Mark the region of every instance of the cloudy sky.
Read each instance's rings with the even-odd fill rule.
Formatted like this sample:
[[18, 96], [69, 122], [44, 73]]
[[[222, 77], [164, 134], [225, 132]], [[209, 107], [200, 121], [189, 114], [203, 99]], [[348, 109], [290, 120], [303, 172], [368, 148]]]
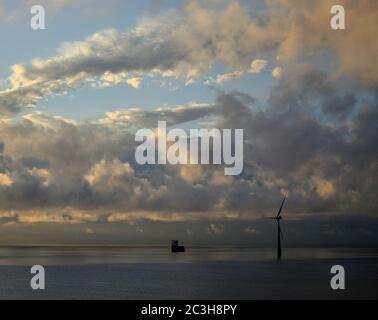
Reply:
[[[274, 215], [284, 194], [288, 194], [283, 223], [284, 246], [377, 246], [378, 118], [378, 2], [374, 0], [338, 1], [346, 9], [346, 31], [330, 29], [330, 9], [334, 1], [257, 0], [253, 1], [181, 1], [61, 0], [39, 1], [46, 9], [46, 30], [31, 30], [30, 25], [30, 9], [34, 2], [27, 0], [12, 1], [2, 0], [0, 7], [0, 244], [166, 244], [172, 238], [179, 238], [187, 244], [239, 244], [255, 246], [274, 246], [276, 225], [265, 218]], [[225, 176], [222, 165], [160, 165], [140, 166], [135, 161], [135, 133], [138, 128], [154, 128], [159, 120], [166, 120], [169, 126], [187, 128], [244, 128], [244, 170], [240, 176]]]

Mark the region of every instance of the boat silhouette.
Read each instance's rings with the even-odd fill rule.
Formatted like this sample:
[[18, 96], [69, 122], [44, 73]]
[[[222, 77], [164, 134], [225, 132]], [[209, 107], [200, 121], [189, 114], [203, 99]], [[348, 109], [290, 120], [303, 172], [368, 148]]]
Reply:
[[185, 252], [185, 246], [181, 246], [179, 245], [179, 241], [177, 240], [172, 240], [171, 243], [171, 252]]

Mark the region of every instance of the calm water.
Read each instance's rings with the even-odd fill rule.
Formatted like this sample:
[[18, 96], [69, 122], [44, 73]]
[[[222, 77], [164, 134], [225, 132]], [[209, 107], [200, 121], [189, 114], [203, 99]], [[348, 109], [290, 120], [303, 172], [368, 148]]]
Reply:
[[[0, 251], [0, 299], [7, 299], [330, 299], [362, 299], [378, 299], [378, 249], [285, 249], [282, 261], [275, 261], [275, 249], [235, 248], [208, 247], [204, 248], [188, 248], [186, 253], [170, 253], [169, 248], [157, 247], [19, 247], [15, 248], [3, 247]], [[45, 265], [46, 275], [46, 289], [42, 291], [33, 291], [30, 287], [30, 267], [35, 264]], [[342, 264], [346, 272], [346, 291], [332, 291], [329, 284], [331, 278], [330, 269], [333, 264]]]

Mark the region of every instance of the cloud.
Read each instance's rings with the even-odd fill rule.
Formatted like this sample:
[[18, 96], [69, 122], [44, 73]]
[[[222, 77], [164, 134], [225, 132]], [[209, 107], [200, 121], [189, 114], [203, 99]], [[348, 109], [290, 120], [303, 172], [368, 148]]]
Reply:
[[158, 121], [164, 119], [167, 123], [168, 126], [172, 126], [181, 123], [192, 121], [212, 115], [215, 111], [211, 104], [191, 103], [185, 106], [179, 106], [174, 108], [164, 107], [166, 108], [161, 108], [151, 111], [141, 108], [133, 108], [122, 110], [118, 110], [106, 113], [106, 117], [99, 120], [98, 123], [104, 125], [112, 127], [125, 128], [133, 126], [139, 128], [156, 128]]
[[243, 76], [244, 72], [240, 71], [233, 71], [235, 72], [226, 73], [217, 75], [214, 80], [212, 77], [205, 81], [206, 84], [215, 83], [220, 84], [234, 79], [241, 78], [239, 77]]
[[268, 63], [266, 60], [259, 59], [255, 59], [257, 60], [252, 61], [249, 72], [252, 73], [257, 74], [262, 72], [266, 67]]
[[250, 228], [248, 227], [244, 229], [244, 232], [251, 235], [259, 235], [260, 233], [257, 229], [253, 228]]
[[0, 212], [0, 225], [10, 226], [15, 225], [18, 219], [18, 215], [16, 213], [12, 212]]
[[[342, 36], [329, 30], [329, 13], [325, 5], [309, 1], [293, 5], [290, 1], [278, 0], [257, 18], [249, 15], [243, 7], [234, 1], [225, 6], [212, 6], [190, 1], [182, 12], [167, 13], [152, 19], [146, 19], [134, 29], [124, 32], [113, 30], [100, 31], [82, 41], [63, 44], [54, 56], [14, 65], [7, 86], [0, 94], [0, 113], [8, 116], [24, 110], [23, 116], [0, 120], [0, 223], [33, 225], [46, 224], [74, 225], [85, 223], [110, 224], [151, 221], [184, 223], [201, 221], [211, 234], [223, 232], [228, 221], [254, 220], [276, 212], [283, 190], [291, 192], [284, 212], [288, 219], [354, 214], [377, 216], [377, 123], [376, 68], [371, 64], [376, 49], [372, 30], [375, 2], [362, 1], [348, 8], [348, 30]], [[285, 69], [278, 78], [278, 66], [271, 73], [276, 78], [266, 100], [261, 101], [245, 93], [218, 91], [216, 100], [207, 104], [194, 103], [151, 110], [140, 107], [111, 111], [97, 121], [85, 122], [25, 109], [52, 95], [63, 94], [88, 84], [98, 88], [126, 83], [138, 87], [142, 80], [150, 77], [182, 79], [184, 83], [205, 74], [217, 63], [225, 64], [231, 71], [214, 78], [220, 83], [248, 73], [251, 68], [260, 73], [267, 65], [267, 60], [255, 59], [279, 53], [279, 62]], [[235, 177], [225, 177], [221, 166], [140, 166], [135, 163], [134, 155], [136, 146], [133, 133], [137, 127], [155, 128], [158, 120], [166, 120], [169, 126], [182, 126], [191, 121], [207, 121], [208, 126], [244, 129], [244, 173]], [[314, 54], [325, 49], [329, 47], [335, 69], [320, 71], [315, 64]], [[366, 28], [352, 28], [363, 19], [356, 16], [358, 12], [366, 12]], [[370, 50], [364, 50], [359, 38], [367, 40]], [[354, 40], [361, 47], [345, 51]], [[255, 108], [259, 102], [264, 108]]]
[[6, 186], [7, 187], [11, 186], [13, 182], [11, 178], [10, 176], [9, 178], [9, 175], [2, 173], [0, 173], [0, 185]]
[[91, 235], [95, 233], [93, 229], [91, 228], [86, 228], [85, 231], [85, 233]]
[[221, 84], [228, 81], [240, 78], [248, 72], [249, 73], [254, 74], [258, 74], [262, 72], [266, 67], [268, 63], [268, 61], [260, 59], [254, 59], [250, 65], [250, 69], [246, 71], [237, 70], [232, 72], [220, 74], [218, 74], [215, 78], [211, 77], [204, 82], [206, 84], [216, 83], [217, 84]]
[[[70, 90], [75, 90], [86, 84], [112, 85], [123, 82], [123, 77], [128, 77], [127, 82], [135, 87], [139, 87], [141, 74], [153, 77], [162, 77], [169, 74], [190, 84], [200, 74], [212, 69], [215, 64], [220, 63], [234, 70], [257, 73], [261, 72], [267, 64], [266, 60], [260, 59], [251, 60], [262, 53], [279, 55], [281, 63], [292, 64], [304, 61], [311, 65], [315, 65], [314, 53], [333, 56], [334, 80], [346, 77], [369, 87], [376, 86], [378, 82], [376, 67], [371, 64], [378, 54], [378, 45], [376, 41], [377, 2], [373, 0], [363, 0], [356, 4], [350, 0], [343, 1], [348, 13], [348, 26], [343, 34], [330, 30], [329, 25], [331, 0], [319, 2], [304, 1], [299, 5], [286, 0], [276, 0], [268, 2], [266, 10], [254, 16], [248, 15], [248, 10], [235, 0], [223, 5], [206, 4], [196, 1], [189, 1], [183, 9], [162, 14], [144, 20], [134, 28], [125, 32], [112, 29], [97, 32], [82, 41], [61, 44], [56, 55], [48, 58], [36, 58], [27, 63], [13, 65], [8, 87], [0, 92], [0, 112], [4, 115], [12, 115], [52, 95], [66, 94]], [[238, 75], [238, 71], [217, 78], [222, 81]], [[111, 80], [109, 75], [121, 75], [121, 79], [117, 76]]]
[[[346, 212], [374, 216], [378, 205], [376, 197], [377, 183], [376, 160], [378, 156], [376, 149], [378, 115], [375, 96], [354, 100], [352, 110], [347, 103], [343, 108], [329, 108], [350, 95], [354, 95], [352, 88], [338, 88], [328, 76], [308, 68], [297, 68], [286, 72], [272, 90], [264, 110], [255, 110], [256, 99], [241, 92], [220, 93], [212, 104], [196, 104], [151, 110], [139, 109], [126, 109], [108, 113], [105, 118], [92, 122], [74, 121], [47, 113], [35, 112], [2, 124], [0, 128], [2, 151], [0, 155], [0, 212], [9, 212], [9, 208], [19, 216], [18, 223], [47, 222], [64, 224], [85, 220], [76, 212], [92, 212], [98, 221], [113, 222], [149, 220], [154, 221], [189, 221], [250, 220], [269, 215], [276, 211], [283, 189], [290, 192], [285, 214], [288, 218], [318, 215], [342, 215]], [[167, 120], [169, 125], [181, 126], [189, 121], [199, 121], [212, 118], [211, 126], [222, 128], [244, 128], [244, 172], [240, 176], [224, 177], [222, 166], [139, 166], [135, 161], [134, 129], [142, 127], [154, 128], [159, 120]]]
[[224, 232], [224, 225], [222, 224], [210, 224], [210, 225], [207, 229], [208, 234], [215, 235], [222, 235]]
[[314, 178], [313, 176], [314, 186], [315, 184], [314, 188], [321, 198], [327, 198], [332, 196], [335, 192], [336, 191], [334, 186], [332, 182], [324, 178], [318, 177], [315, 176]]
[[131, 167], [129, 163], [123, 163], [118, 159], [115, 158], [110, 161], [105, 161], [104, 159], [97, 163], [91, 168], [89, 172], [85, 177], [89, 184], [89, 185], [93, 187], [97, 184], [100, 186], [103, 186], [109, 184], [115, 185], [117, 179], [121, 179], [124, 177], [130, 177], [134, 176], [134, 171]]
[[247, 73], [247, 72], [253, 74], [258, 74], [262, 72], [266, 67], [268, 63], [268, 61], [260, 59], [253, 60], [250, 66], [250, 69], [246, 71], [237, 70], [232, 72], [220, 74], [218, 74], [215, 78], [211, 77], [204, 82], [206, 84], [216, 83], [217, 84], [221, 84], [228, 81], [240, 78], [241, 77]]
[[59, 130], [62, 126], [67, 125], [77, 126], [77, 122], [73, 120], [67, 119], [61, 116], [51, 115], [47, 113], [38, 111], [33, 113], [27, 114], [23, 116], [23, 119], [29, 122], [35, 126], [41, 127], [45, 129], [54, 130]]
[[134, 88], [139, 88], [141, 83], [143, 79], [140, 77], [133, 77], [135, 78], [131, 78], [126, 81], [126, 82]]
[[272, 71], [272, 76], [277, 79], [279, 79], [281, 77], [282, 73], [282, 68], [280, 67], [275, 67]]

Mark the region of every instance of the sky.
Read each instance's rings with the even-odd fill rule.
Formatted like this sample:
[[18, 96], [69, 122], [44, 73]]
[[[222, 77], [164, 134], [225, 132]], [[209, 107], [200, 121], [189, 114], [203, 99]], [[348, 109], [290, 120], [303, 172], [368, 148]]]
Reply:
[[[265, 218], [275, 214], [284, 195], [288, 194], [283, 213], [284, 246], [377, 246], [378, 116], [378, 40], [378, 4], [375, 0], [339, 1], [346, 11], [346, 30], [332, 30], [330, 26], [332, 0], [310, 1], [271, 0], [267, 1], [186, 0], [181, 1], [61, 0], [39, 1], [46, 11], [46, 30], [33, 30], [30, 26], [32, 0], [0, 1], [0, 245], [37, 244], [169, 244], [170, 239], [177, 238], [188, 244], [204, 245], [221, 244], [273, 247], [276, 239], [274, 222]], [[135, 130], [141, 128], [155, 128], [159, 120], [166, 120], [170, 127], [244, 129], [244, 170], [239, 176], [225, 176], [223, 165], [138, 165], [135, 160]]]

